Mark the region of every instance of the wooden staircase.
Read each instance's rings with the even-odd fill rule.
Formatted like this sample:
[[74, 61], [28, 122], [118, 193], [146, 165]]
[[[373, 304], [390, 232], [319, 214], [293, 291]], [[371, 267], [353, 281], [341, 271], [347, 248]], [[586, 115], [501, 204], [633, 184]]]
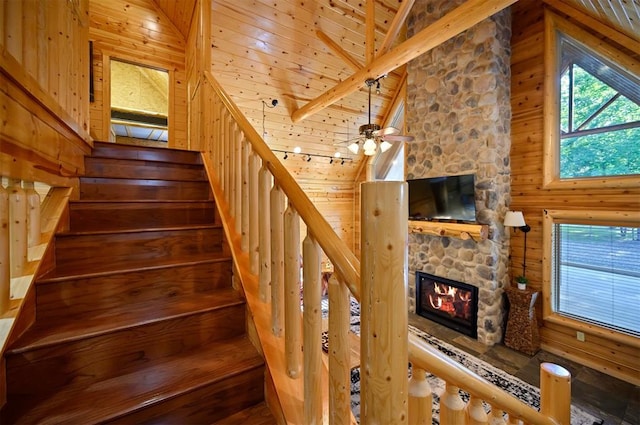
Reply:
[[264, 402], [264, 362], [245, 334], [245, 303], [242, 295], [231, 287], [231, 257], [198, 152], [96, 143], [92, 156], [86, 159], [86, 176], [80, 179], [80, 200], [69, 204], [69, 230], [55, 236], [55, 269], [36, 281], [36, 323], [5, 352], [8, 401], [0, 413], [0, 423], [151, 423], [199, 424], [224, 423], [275, 424]]

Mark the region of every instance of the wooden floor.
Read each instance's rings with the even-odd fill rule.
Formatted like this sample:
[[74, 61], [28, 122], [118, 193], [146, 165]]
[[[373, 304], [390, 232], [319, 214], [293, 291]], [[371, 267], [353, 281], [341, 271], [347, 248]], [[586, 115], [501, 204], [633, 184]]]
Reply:
[[540, 363], [551, 362], [563, 366], [571, 372], [572, 402], [581, 408], [599, 418], [603, 418], [603, 424], [612, 425], [640, 425], [640, 387], [633, 385], [574, 362], [566, 360], [555, 355], [542, 350], [532, 357], [513, 350], [501, 344], [490, 347], [485, 346], [476, 340], [463, 335], [444, 326], [414, 314], [409, 314], [409, 324], [414, 326], [483, 360], [537, 387], [540, 383], [539, 376]]

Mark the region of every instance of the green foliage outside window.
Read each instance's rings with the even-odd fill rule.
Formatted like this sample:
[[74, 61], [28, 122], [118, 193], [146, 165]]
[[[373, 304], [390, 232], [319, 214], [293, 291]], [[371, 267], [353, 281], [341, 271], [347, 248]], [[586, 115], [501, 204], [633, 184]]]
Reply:
[[[640, 105], [636, 103], [575, 63], [569, 63], [561, 76], [560, 115], [561, 138], [560, 145], [560, 178], [568, 178], [605, 176], [640, 175]], [[632, 90], [640, 90], [631, 83]], [[609, 75], [615, 72], [608, 70]], [[623, 78], [616, 75], [615, 78]]]

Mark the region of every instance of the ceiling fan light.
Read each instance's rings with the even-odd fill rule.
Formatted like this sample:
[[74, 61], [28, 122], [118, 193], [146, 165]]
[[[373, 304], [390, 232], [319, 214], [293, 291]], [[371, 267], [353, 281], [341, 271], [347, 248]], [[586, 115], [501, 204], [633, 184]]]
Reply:
[[381, 152], [385, 152], [391, 148], [392, 144], [384, 140], [380, 143], [380, 148]]
[[349, 151], [353, 153], [353, 154], [357, 154], [359, 150], [359, 144], [356, 142], [355, 142], [347, 146]]
[[373, 149], [367, 150], [366, 148], [364, 151], [364, 155], [368, 156], [372, 156], [375, 155], [376, 151], [375, 148]]
[[367, 138], [364, 143], [363, 148], [366, 151], [375, 151], [376, 147], [376, 144], [373, 138]]

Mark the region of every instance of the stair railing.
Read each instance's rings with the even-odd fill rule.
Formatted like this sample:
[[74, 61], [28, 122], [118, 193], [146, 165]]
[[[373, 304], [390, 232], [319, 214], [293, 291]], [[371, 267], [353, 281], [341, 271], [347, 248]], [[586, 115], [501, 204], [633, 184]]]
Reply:
[[[325, 418], [332, 424], [354, 422], [350, 407], [350, 372], [351, 352], [349, 331], [350, 295], [361, 301], [361, 363], [361, 419], [363, 423], [431, 423], [432, 392], [425, 377], [427, 371], [446, 381], [446, 390], [441, 399], [440, 424], [505, 424], [504, 412], [509, 423], [570, 424], [570, 375], [564, 368], [550, 364], [541, 365], [541, 413], [464, 368], [407, 331], [406, 313], [406, 209], [404, 182], [374, 182], [364, 184], [362, 189], [363, 253], [363, 279], [360, 274], [360, 262], [338, 236], [212, 75], [206, 72], [205, 96], [207, 100], [202, 152], [214, 194], [222, 209], [223, 224], [230, 243], [237, 277], [242, 284], [274, 387], [286, 422], [297, 424], [321, 424]], [[321, 249], [336, 269], [329, 281], [329, 309], [328, 328], [330, 347], [326, 364], [321, 357]], [[300, 308], [300, 259], [303, 263], [302, 322]], [[301, 219], [307, 226], [307, 234], [301, 245], [299, 225]], [[406, 356], [414, 366], [411, 379], [407, 382]], [[460, 387], [472, 395], [466, 405], [459, 396]], [[484, 412], [482, 399], [492, 406], [491, 417]]]

